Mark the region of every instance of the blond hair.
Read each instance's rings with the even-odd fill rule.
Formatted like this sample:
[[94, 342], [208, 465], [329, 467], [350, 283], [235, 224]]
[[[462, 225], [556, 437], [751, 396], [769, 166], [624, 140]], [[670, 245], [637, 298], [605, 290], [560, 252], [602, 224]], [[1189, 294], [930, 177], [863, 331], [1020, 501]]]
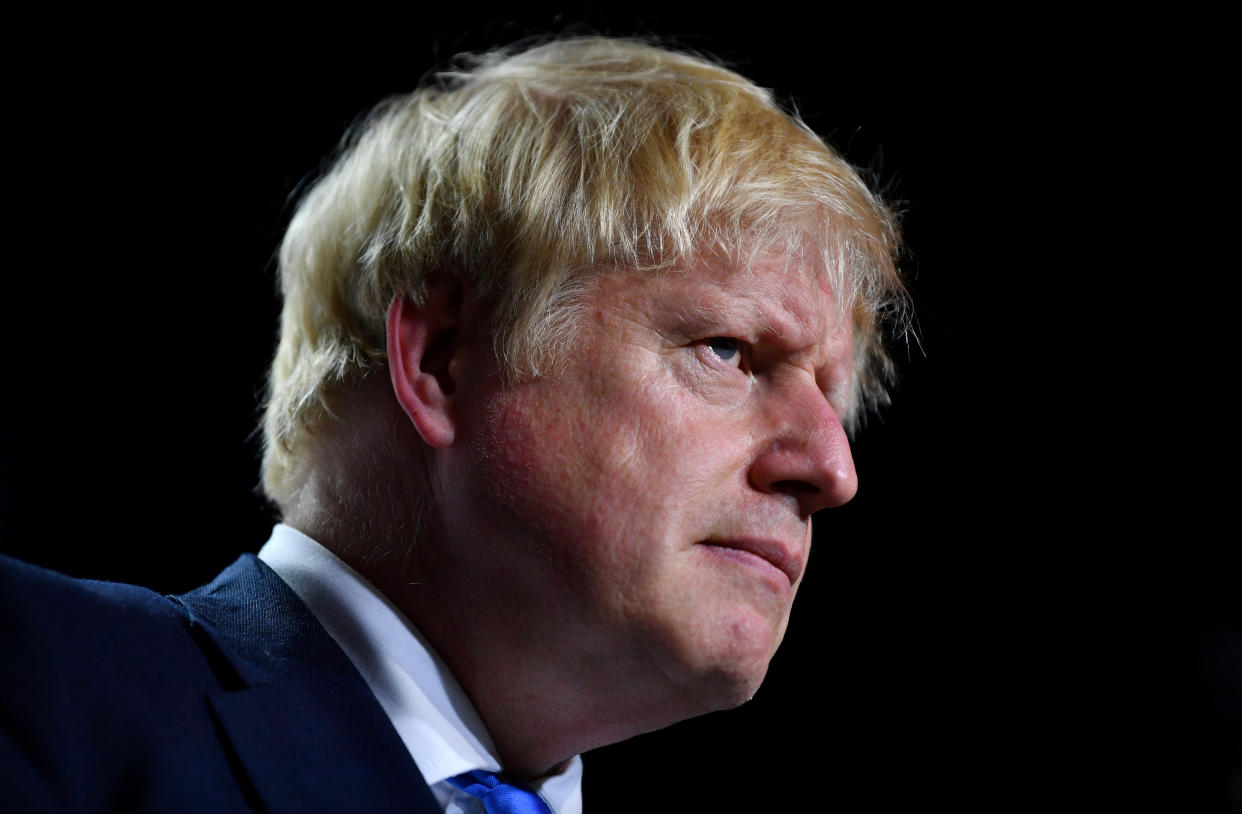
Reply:
[[465, 59], [414, 93], [382, 103], [346, 145], [336, 163], [305, 196], [290, 223], [278, 256], [284, 304], [265, 417], [264, 490], [282, 505], [302, 482], [307, 436], [332, 417], [332, 395], [385, 361], [385, 310], [398, 294], [421, 302], [432, 274], [458, 275], [491, 307], [495, 349], [504, 373], [517, 378], [545, 374], [572, 338], [574, 296], [589, 274], [622, 267], [676, 268], [709, 255], [743, 260], [748, 253], [776, 248], [823, 269], [853, 317], [856, 349], [855, 404], [849, 422], [885, 399], [892, 368], [882, 344], [883, 322], [904, 321], [904, 294], [893, 263], [899, 236], [891, 214], [845, 162], [797, 119], [783, 112], [767, 91], [709, 60], [624, 39], [576, 38]]

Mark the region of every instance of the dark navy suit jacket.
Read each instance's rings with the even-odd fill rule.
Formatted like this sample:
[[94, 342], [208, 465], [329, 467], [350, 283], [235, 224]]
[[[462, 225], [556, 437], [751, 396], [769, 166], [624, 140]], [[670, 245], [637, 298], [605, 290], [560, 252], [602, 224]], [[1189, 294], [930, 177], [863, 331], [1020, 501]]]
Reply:
[[400, 812], [404, 814], [438, 811], [435, 800], [393, 727], [351, 662], [286, 584], [256, 557], [246, 554], [206, 587], [171, 598], [134, 586], [78, 580], [0, 557], [0, 811], [139, 812]]

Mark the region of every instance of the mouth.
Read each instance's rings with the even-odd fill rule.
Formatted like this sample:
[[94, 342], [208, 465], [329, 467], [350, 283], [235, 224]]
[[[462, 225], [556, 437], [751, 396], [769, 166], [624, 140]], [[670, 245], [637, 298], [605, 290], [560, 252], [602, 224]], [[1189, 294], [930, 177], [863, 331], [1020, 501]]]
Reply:
[[700, 544], [723, 550], [721, 552], [749, 562], [753, 565], [774, 569], [784, 575], [790, 586], [796, 585], [804, 569], [805, 562], [800, 550], [773, 540], [758, 538], [741, 538], [739, 539], [713, 539], [705, 540]]

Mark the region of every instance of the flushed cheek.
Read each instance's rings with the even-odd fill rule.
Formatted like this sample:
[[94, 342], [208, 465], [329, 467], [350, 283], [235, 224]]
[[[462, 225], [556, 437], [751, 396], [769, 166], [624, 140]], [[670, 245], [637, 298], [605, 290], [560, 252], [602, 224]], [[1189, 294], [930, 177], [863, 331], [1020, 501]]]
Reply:
[[519, 531], [546, 539], [583, 538], [606, 538], [617, 525], [618, 495], [628, 487], [618, 476], [642, 445], [633, 439], [631, 430], [603, 411], [599, 402], [585, 397], [583, 391], [544, 381], [536, 387], [514, 389], [498, 394], [488, 409], [483, 440], [475, 449], [472, 482], [492, 500], [479, 501], [482, 511], [493, 511], [488, 504], [496, 504], [494, 523], [503, 534]]
[[565, 450], [574, 447], [573, 431], [540, 401], [518, 389], [499, 392], [488, 405], [478, 438], [470, 447], [470, 473], [467, 481], [478, 491], [478, 499], [473, 501], [475, 510], [502, 534], [540, 538], [552, 533], [563, 512], [560, 504], [568, 502], [575, 476]]

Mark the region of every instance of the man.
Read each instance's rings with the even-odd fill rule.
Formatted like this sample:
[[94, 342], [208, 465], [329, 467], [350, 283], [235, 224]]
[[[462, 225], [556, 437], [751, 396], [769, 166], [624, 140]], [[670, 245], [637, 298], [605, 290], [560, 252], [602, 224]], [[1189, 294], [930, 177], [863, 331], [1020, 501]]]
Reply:
[[587, 37], [486, 56], [376, 110], [298, 207], [280, 250], [283, 316], [266, 409], [263, 487], [284, 518], [257, 558], [245, 556], [208, 587], [171, 599], [126, 586], [80, 583], [16, 564], [3, 571], [4, 651], [15, 655], [5, 673], [0, 761], [10, 798], [33, 810], [343, 810], [580, 812], [581, 752], [750, 699], [765, 675], [807, 564], [813, 512], [847, 503], [857, 488], [846, 429], [885, 396], [884, 322], [902, 314], [893, 220], [845, 163], [748, 80], [698, 58], [625, 41]]

